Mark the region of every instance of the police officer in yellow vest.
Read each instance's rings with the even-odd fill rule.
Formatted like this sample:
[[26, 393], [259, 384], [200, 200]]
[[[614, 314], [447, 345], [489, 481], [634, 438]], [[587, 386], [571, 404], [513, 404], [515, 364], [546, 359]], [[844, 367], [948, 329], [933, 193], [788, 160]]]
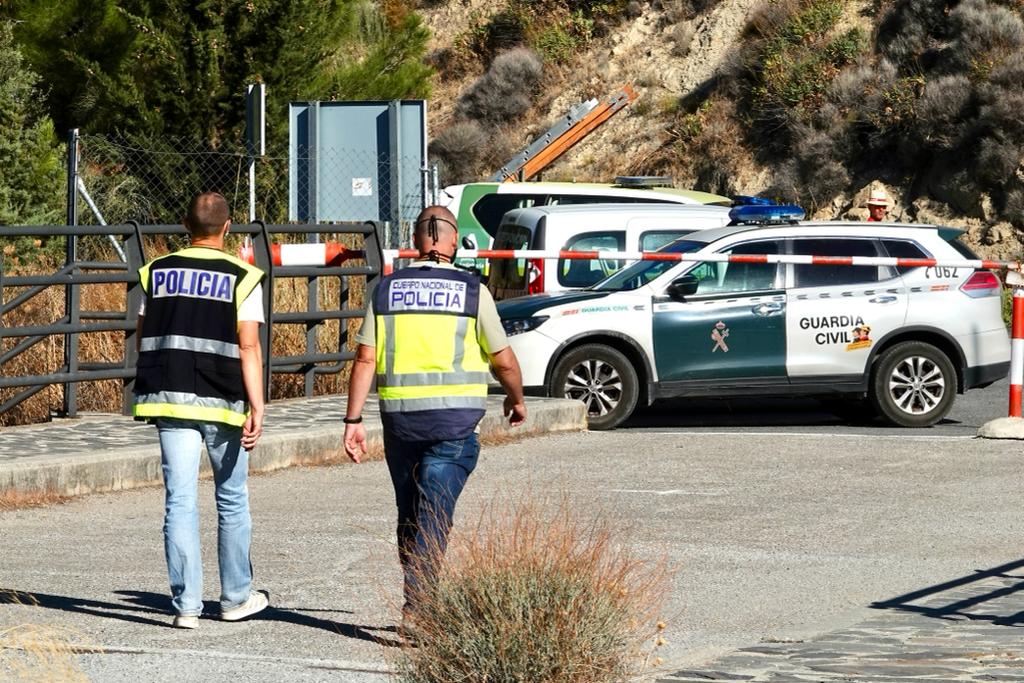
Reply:
[[359, 344], [349, 386], [344, 443], [345, 452], [357, 464], [366, 450], [366, 435], [361, 413], [376, 374], [386, 459], [395, 492], [398, 515], [398, 551], [405, 573], [406, 617], [415, 607], [417, 580], [431, 575], [431, 560], [444, 552], [456, 502], [478, 459], [479, 446], [475, 428], [484, 414], [491, 368], [505, 391], [504, 411], [512, 426], [522, 425], [526, 418], [520, 366], [507, 340], [490, 293], [475, 276], [453, 268], [458, 236], [455, 217], [444, 207], [434, 206], [423, 209], [415, 224], [414, 243], [421, 256], [408, 267], [381, 279], [374, 292], [357, 339]]
[[197, 488], [201, 449], [204, 442], [214, 474], [218, 515], [218, 551], [221, 591], [221, 619], [234, 622], [261, 611], [269, 604], [267, 593], [253, 591], [250, 557], [251, 524], [247, 488], [248, 450], [254, 448], [261, 434], [264, 409], [261, 354], [258, 331], [263, 319], [262, 271], [221, 251], [231, 222], [227, 202], [217, 193], [202, 193], [193, 199], [184, 220], [192, 246], [149, 262], [138, 271], [146, 299], [139, 313], [137, 341], [139, 354], [135, 384], [134, 416], [154, 422], [159, 434], [165, 490], [164, 542], [176, 628], [196, 628], [203, 607]]

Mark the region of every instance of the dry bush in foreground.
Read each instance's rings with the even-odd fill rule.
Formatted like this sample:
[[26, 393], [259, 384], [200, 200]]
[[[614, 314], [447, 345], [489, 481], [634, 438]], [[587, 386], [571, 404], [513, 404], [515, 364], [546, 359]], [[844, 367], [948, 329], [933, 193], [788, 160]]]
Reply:
[[440, 563], [435, 581], [421, 580], [414, 625], [417, 646], [403, 649], [398, 678], [407, 683], [487, 682], [548, 683], [599, 683], [625, 680], [640, 673], [661, 641], [658, 631], [665, 624], [655, 621], [666, 583], [665, 561], [650, 563], [635, 558], [619, 541], [608, 516], [580, 519], [567, 499], [550, 506], [523, 498], [518, 502], [498, 501], [483, 510], [475, 529], [453, 538], [447, 558]]

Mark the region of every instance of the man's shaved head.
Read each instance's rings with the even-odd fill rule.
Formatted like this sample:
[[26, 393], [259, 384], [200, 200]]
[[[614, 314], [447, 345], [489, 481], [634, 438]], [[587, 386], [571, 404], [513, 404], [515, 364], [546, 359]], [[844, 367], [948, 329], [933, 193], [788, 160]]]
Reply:
[[205, 192], [194, 197], [189, 206], [184, 222], [185, 226], [193, 237], [211, 237], [217, 235], [230, 219], [230, 214], [227, 201], [221, 194], [214, 192]]
[[433, 252], [445, 257], [449, 262], [457, 251], [458, 230], [455, 216], [447, 208], [440, 206], [427, 206], [417, 217], [414, 230], [414, 244], [422, 256], [426, 256]]

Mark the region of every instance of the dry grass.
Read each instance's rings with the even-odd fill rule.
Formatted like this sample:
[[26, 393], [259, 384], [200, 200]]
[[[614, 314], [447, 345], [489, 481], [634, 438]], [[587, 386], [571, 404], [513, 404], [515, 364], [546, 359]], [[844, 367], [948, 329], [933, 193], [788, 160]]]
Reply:
[[[61, 371], [64, 354], [64, 336], [51, 335], [1, 366], [0, 376], [42, 375]], [[63, 287], [49, 287], [0, 319], [0, 326], [46, 325], [54, 323], [65, 315], [65, 295]], [[63, 406], [64, 394], [62, 385], [52, 385], [0, 416], [0, 427], [45, 422]], [[79, 336], [79, 362], [124, 363], [124, 333], [114, 331], [83, 334]], [[122, 383], [118, 380], [78, 383], [78, 409], [82, 411], [122, 413]], [[341, 278], [321, 278], [317, 288], [316, 301], [319, 310], [336, 310], [345, 295], [350, 309], [363, 306], [365, 279], [351, 276], [343, 283]], [[118, 284], [81, 285], [81, 307], [83, 311], [125, 311], [127, 298], [126, 286]], [[319, 326], [314, 352], [335, 352], [339, 347], [354, 349], [352, 340], [361, 320], [353, 319], [348, 321], [327, 321]], [[306, 310], [309, 286], [306, 280], [283, 279], [276, 282], [273, 306], [277, 312]], [[275, 356], [306, 354], [306, 327], [301, 324], [274, 325], [272, 349]], [[271, 399], [291, 398], [305, 395], [303, 375], [274, 374], [270, 391]], [[347, 367], [340, 373], [317, 375], [314, 381], [314, 395], [342, 393], [347, 385], [348, 372]], [[56, 268], [50, 263], [11, 266], [4, 271], [6, 276], [52, 273]], [[182, 246], [173, 238], [147, 240], [147, 254], [149, 258]], [[4, 287], [4, 301], [9, 301], [23, 292], [25, 288]], [[7, 352], [23, 338], [5, 338], [0, 346], [0, 352]], [[20, 393], [20, 389], [0, 389], [0, 403]], [[327, 237], [351, 244], [355, 236], [336, 235]], [[346, 330], [345, 339], [340, 338], [340, 329]]]
[[525, 497], [514, 501], [494, 501], [482, 511], [474, 529], [454, 536], [445, 560], [421, 566], [414, 625], [416, 647], [403, 648], [398, 666], [399, 680], [409, 683], [516, 681], [520, 683], [597, 683], [628, 680], [644, 671], [661, 641], [662, 622], [657, 619], [667, 584], [665, 561], [649, 563], [636, 558], [621, 542], [609, 514], [583, 519], [567, 499], [550, 504]]
[[[0, 680], [30, 683], [88, 683], [88, 678], [78, 665], [76, 655], [84, 649], [70, 643], [72, 634], [54, 627], [26, 624], [0, 630]], [[22, 597], [28, 594], [12, 592], [1, 601], [10, 604], [23, 604]], [[28, 605], [34, 604], [34, 599], [29, 595]]]
[[71, 497], [53, 491], [31, 492], [23, 492], [12, 490], [0, 491], [0, 512], [9, 510], [39, 507], [61, 504], [69, 501]]

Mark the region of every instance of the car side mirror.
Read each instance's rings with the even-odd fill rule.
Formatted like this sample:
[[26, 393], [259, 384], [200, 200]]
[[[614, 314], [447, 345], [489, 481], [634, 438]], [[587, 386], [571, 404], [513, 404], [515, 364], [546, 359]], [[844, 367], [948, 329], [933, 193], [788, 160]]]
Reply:
[[464, 249], [471, 250], [477, 250], [478, 246], [474, 235], [467, 235], [462, 237], [461, 241], [461, 245]]
[[699, 281], [696, 276], [689, 274], [675, 279], [670, 284], [666, 292], [671, 299], [678, 301], [683, 301], [686, 297], [691, 296], [697, 292], [699, 285]]

